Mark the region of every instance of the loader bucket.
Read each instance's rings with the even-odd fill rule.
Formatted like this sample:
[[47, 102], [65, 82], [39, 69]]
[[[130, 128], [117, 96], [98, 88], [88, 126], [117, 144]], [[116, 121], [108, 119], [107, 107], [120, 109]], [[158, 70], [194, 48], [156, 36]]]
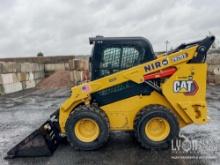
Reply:
[[48, 120], [38, 129], [33, 132], [18, 144], [7, 152], [7, 156], [4, 158], [7, 159], [18, 157], [30, 157], [49, 156], [53, 154], [59, 144], [60, 140], [60, 139], [57, 128], [55, 126], [50, 120]]

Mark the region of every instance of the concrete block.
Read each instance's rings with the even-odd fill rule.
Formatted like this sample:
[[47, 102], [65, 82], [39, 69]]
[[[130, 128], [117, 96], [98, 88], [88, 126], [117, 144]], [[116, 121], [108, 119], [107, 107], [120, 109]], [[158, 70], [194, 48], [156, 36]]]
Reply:
[[1, 72], [0, 73], [13, 73], [20, 72], [21, 68], [21, 64], [20, 63], [10, 62], [1, 62]]
[[21, 72], [21, 65], [23, 64], [19, 63], [16, 63], [16, 72]]
[[36, 82], [33, 80], [28, 80], [30, 81], [25, 81], [25, 89], [34, 88], [36, 86]]
[[4, 64], [0, 63], [0, 74], [3, 73], [3, 65]]
[[73, 62], [73, 69], [76, 70], [83, 70], [83, 64], [82, 60], [78, 59], [74, 59]]
[[90, 70], [89, 67], [89, 60], [85, 60], [85, 70]]
[[23, 81], [27, 81], [29, 78], [29, 74], [28, 73], [20, 72], [18, 74], [17, 72], [17, 77], [18, 81], [22, 82]]
[[38, 79], [36, 80], [35, 81], [36, 85], [41, 82], [42, 79]]
[[29, 72], [29, 79], [27, 80], [34, 80], [34, 73], [33, 72]]
[[31, 71], [35, 72], [40, 71], [40, 65], [39, 64], [35, 64], [34, 62], [33, 66], [33, 70]]
[[220, 75], [214, 75], [215, 79], [215, 84], [218, 84], [219, 86], [220, 82]]
[[33, 80], [40, 79], [44, 78], [45, 75], [44, 72], [40, 71], [36, 72], [30, 72], [29, 75], [29, 79], [27, 80]]
[[21, 72], [31, 72], [33, 69], [33, 65], [30, 63], [22, 63], [21, 68]]
[[1, 85], [3, 86], [4, 93], [6, 94], [13, 93], [19, 91], [23, 90], [22, 89], [22, 83], [21, 82], [17, 82], [15, 83], [9, 84], [5, 84]]
[[215, 85], [220, 84], [220, 75], [208, 75], [208, 83], [217, 84]]
[[70, 71], [70, 79], [71, 81], [76, 83], [77, 85], [79, 82], [88, 81], [90, 78], [88, 69], [87, 71], [81, 71], [73, 70], [75, 71]]
[[218, 66], [217, 64], [213, 65], [209, 64], [211, 65], [208, 65], [208, 73], [210, 74], [217, 75], [215, 74], [220, 75], [220, 63]]
[[220, 75], [220, 65], [218, 66], [216, 66], [213, 71], [214, 74], [216, 75]]
[[22, 88], [23, 90], [26, 89], [26, 81], [22, 81], [21, 84], [22, 82]]
[[0, 85], [4, 83], [3, 82], [1, 74], [0, 75]]
[[41, 76], [40, 79], [46, 78], [45, 77], [45, 72], [41, 72]]
[[214, 65], [219, 64], [220, 64], [220, 54], [215, 54], [217, 53], [213, 54], [208, 54], [207, 59], [207, 63], [210, 64]]
[[45, 64], [45, 70], [46, 72], [54, 70], [54, 68], [52, 64]]
[[73, 70], [75, 71], [70, 71], [70, 79], [73, 83], [74, 81], [74, 84], [78, 84], [78, 83], [83, 81], [83, 71], [79, 71]]
[[213, 76], [213, 71], [215, 67], [215, 65], [209, 64], [208, 67], [208, 74], [212, 74]]
[[34, 70], [32, 71], [37, 72], [44, 71], [44, 65], [42, 64], [38, 64], [34, 63]]
[[3, 95], [4, 94], [4, 90], [3, 85], [0, 84], [0, 95]]
[[64, 63], [65, 69], [66, 70], [70, 70], [70, 66], [69, 63]]
[[73, 59], [68, 61], [70, 70], [74, 70], [73, 62], [74, 60]]
[[207, 78], [207, 82], [210, 83], [215, 83], [215, 76], [213, 75], [208, 74]]
[[52, 71], [56, 71], [63, 70], [64, 71], [65, 70], [65, 66], [64, 63], [60, 63], [56, 64], [45, 64], [45, 71], [50, 71], [48, 72]]
[[2, 74], [0, 75], [1, 79], [1, 84], [10, 84], [18, 82], [18, 81], [17, 77], [15, 73], [10, 73], [6, 74]]
[[21, 72], [32, 72], [43, 71], [44, 69], [44, 65], [43, 64], [31, 63], [22, 63], [21, 68]]
[[81, 71], [82, 73], [82, 81], [86, 81], [90, 80], [89, 73], [89, 71], [87, 70]]
[[69, 61], [70, 69], [71, 70], [77, 70], [81, 71], [84, 70], [88, 70], [89, 66], [88, 61], [79, 59], [74, 59]]
[[41, 71], [39, 72], [35, 72], [34, 75], [35, 79], [41, 79], [45, 77], [45, 73]]
[[64, 63], [60, 63], [62, 64], [54, 64], [54, 70], [57, 71], [61, 70], [65, 70], [65, 67]]

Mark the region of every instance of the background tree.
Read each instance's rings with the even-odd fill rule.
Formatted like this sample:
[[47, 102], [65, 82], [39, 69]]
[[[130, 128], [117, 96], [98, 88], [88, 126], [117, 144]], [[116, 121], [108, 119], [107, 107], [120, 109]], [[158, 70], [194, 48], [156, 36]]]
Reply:
[[43, 57], [45, 55], [41, 52], [38, 52], [37, 55], [37, 57]]

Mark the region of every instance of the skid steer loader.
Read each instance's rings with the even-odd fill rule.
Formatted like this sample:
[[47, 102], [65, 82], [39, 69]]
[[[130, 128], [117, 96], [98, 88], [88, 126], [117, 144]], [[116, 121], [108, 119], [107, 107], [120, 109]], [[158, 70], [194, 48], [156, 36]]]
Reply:
[[207, 64], [205, 64], [207, 52], [216, 38], [212, 35], [202, 40], [186, 44], [182, 44], [173, 50], [156, 56], [149, 41], [141, 37], [106, 37], [98, 36], [89, 39], [90, 43], [94, 45], [92, 55], [90, 58], [91, 70], [91, 81], [73, 87], [71, 96], [66, 100], [56, 112], [51, 115], [49, 120], [9, 151], [6, 158], [34, 156], [48, 156], [52, 154], [57, 147], [63, 140], [67, 140], [73, 148], [81, 150], [94, 150], [99, 148], [108, 141], [110, 131], [133, 131], [136, 139], [143, 148], [150, 149], [154, 148], [156, 149], [167, 148], [171, 140], [178, 136], [179, 129], [190, 124], [203, 124], [207, 122], [206, 85]]

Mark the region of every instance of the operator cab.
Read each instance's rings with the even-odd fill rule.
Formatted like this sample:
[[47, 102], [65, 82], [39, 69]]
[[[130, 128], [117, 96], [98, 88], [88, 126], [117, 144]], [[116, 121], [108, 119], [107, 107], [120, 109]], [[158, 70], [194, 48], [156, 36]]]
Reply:
[[109, 37], [97, 36], [94, 38], [89, 38], [90, 44], [94, 44], [92, 55], [90, 59], [91, 69], [91, 79], [94, 80], [114, 73], [143, 63], [149, 61], [153, 60], [155, 59], [155, 55], [153, 51], [153, 49], [150, 42], [146, 39], [142, 37]]
[[[156, 58], [151, 45], [149, 41], [142, 37], [109, 37], [97, 36], [94, 38], [89, 38], [90, 44], [94, 44], [92, 55], [90, 59], [91, 73], [91, 79], [94, 80], [104, 77], [119, 71], [127, 69], [132, 67], [155, 59]], [[137, 95], [143, 94], [144, 95], [148, 95], [154, 90], [145, 84], [146, 83], [141, 84], [137, 84], [131, 81], [127, 81], [127, 82], [105, 89], [92, 94], [92, 99], [96, 102], [101, 106], [117, 101]]]

